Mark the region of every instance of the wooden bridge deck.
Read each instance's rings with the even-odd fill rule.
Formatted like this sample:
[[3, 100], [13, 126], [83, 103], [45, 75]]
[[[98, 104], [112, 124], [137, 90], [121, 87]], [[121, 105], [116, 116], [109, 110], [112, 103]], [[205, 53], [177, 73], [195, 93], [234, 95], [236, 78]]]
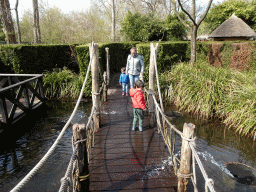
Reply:
[[145, 115], [144, 124], [144, 131], [140, 132], [139, 130], [133, 131], [131, 130], [133, 117], [131, 100], [131, 96], [121, 96], [121, 88], [118, 84], [118, 80], [117, 77], [112, 80], [117, 83], [108, 90], [108, 101], [102, 106], [101, 115], [101, 127], [95, 135], [95, 146], [91, 149], [89, 166], [90, 176], [90, 191], [131, 191], [135, 192], [140, 191], [175, 191], [177, 184], [177, 180], [170, 165], [168, 165], [168, 156], [163, 139], [158, 133], [156, 129], [149, 126], [149, 116]]

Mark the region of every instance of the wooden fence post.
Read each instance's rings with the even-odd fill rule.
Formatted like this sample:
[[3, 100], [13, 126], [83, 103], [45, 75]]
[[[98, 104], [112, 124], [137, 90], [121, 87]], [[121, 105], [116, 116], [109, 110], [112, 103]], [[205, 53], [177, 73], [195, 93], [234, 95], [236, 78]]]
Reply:
[[100, 122], [99, 111], [100, 100], [99, 85], [99, 70], [98, 53], [98, 44], [94, 44], [93, 49], [91, 44], [90, 43], [90, 51], [92, 51], [92, 61], [91, 65], [92, 81], [92, 98], [93, 104], [96, 110], [93, 116], [94, 123], [94, 127], [96, 131], [99, 127]]
[[181, 150], [180, 167], [178, 173], [178, 192], [183, 192], [187, 191], [187, 186], [190, 178], [189, 177], [185, 177], [188, 176], [190, 173], [191, 175], [191, 168], [192, 156], [192, 152], [187, 139], [191, 139], [194, 138], [195, 125], [191, 123], [187, 124], [186, 122], [183, 127], [183, 134]]
[[103, 102], [106, 102], [107, 100], [107, 92], [108, 88], [107, 81], [107, 73], [105, 70], [103, 76], [104, 81], [103, 92]]
[[106, 65], [107, 79], [107, 86], [109, 87], [110, 76], [110, 72], [109, 59], [110, 61], [109, 48], [107, 47], [105, 48], [106, 54]]
[[[73, 183], [73, 192], [85, 192], [89, 191], [89, 172], [88, 165], [87, 150], [86, 141], [81, 141], [83, 142], [78, 143], [78, 149], [76, 154], [76, 158], [73, 165], [72, 177]], [[86, 138], [86, 128], [85, 124], [74, 124], [73, 127], [73, 141], [74, 143], [80, 140], [82, 140]]]
[[154, 90], [155, 77], [155, 73], [154, 60], [153, 56], [154, 46], [152, 42], [150, 45], [150, 57], [149, 74], [149, 113], [151, 118], [150, 119], [150, 123], [151, 127], [154, 127], [155, 123], [154, 104], [153, 96], [152, 95], [154, 94], [155, 88]]

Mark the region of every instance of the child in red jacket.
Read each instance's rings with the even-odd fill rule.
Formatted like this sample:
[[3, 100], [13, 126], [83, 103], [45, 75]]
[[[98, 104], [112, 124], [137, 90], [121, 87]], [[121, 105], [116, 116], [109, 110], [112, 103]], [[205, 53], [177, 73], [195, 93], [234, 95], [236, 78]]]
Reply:
[[137, 80], [134, 85], [135, 85], [135, 88], [130, 89], [130, 96], [132, 97], [133, 111], [134, 116], [132, 130], [135, 131], [136, 126], [138, 119], [139, 121], [139, 130], [142, 131], [143, 131], [143, 126], [144, 112], [146, 109], [145, 101], [143, 93], [144, 84], [141, 80]]

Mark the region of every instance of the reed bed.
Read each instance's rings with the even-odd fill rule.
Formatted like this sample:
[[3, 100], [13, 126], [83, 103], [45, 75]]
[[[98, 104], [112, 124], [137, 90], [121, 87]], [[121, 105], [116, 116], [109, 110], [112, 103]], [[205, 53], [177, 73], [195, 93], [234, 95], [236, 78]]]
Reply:
[[225, 68], [218, 68], [210, 66], [207, 62], [199, 61], [194, 64], [184, 63], [178, 64], [173, 67], [170, 72], [166, 72], [161, 75], [161, 79], [167, 87], [165, 85], [164, 97], [170, 101], [173, 102], [182, 110], [196, 114], [200, 118], [210, 119], [217, 118], [221, 120], [229, 127], [233, 127], [241, 134], [255, 137], [256, 133], [256, 87], [254, 79], [254, 73], [250, 72], [242, 72]]
[[76, 98], [79, 94], [82, 87], [83, 81], [83, 77], [76, 74], [66, 68], [62, 68], [64, 69], [56, 69], [52, 72], [48, 71], [44, 73], [43, 84], [44, 89], [46, 97], [51, 100], [52, 99], [72, 98]]

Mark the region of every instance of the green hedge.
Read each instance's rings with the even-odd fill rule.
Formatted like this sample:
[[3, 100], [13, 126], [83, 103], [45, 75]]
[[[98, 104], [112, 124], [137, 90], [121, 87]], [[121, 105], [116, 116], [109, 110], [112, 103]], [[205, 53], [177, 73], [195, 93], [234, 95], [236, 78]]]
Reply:
[[61, 68], [68, 65], [70, 61], [70, 45], [4, 45], [0, 47], [0, 73], [14, 73], [18, 74], [22, 73], [27, 74], [40, 74], [47, 70], [52, 71], [52, 69], [57, 67]]
[[[132, 42], [128, 43], [110, 43], [98, 44], [99, 46], [99, 61], [102, 71], [106, 70], [106, 55], [105, 48], [107, 47], [109, 48], [110, 60], [110, 71], [111, 73], [120, 72], [121, 68], [126, 66], [127, 57], [130, 52], [130, 48], [137, 45], [135, 44], [139, 42]], [[86, 73], [86, 71], [88, 67], [90, 59], [89, 52], [89, 45], [80, 45], [82, 46], [77, 46], [75, 50], [76, 50], [79, 66], [80, 71], [84, 76]]]
[[[190, 48], [190, 43], [188, 42], [166, 42], [164, 43], [160, 43], [158, 49], [157, 61], [158, 67], [158, 72], [160, 73], [166, 70], [166, 69], [170, 69], [172, 65], [180, 61], [187, 61], [189, 60]], [[137, 46], [138, 52], [144, 56], [145, 70], [144, 79], [147, 83], [148, 79], [148, 77], [150, 58], [150, 43], [146, 43], [148, 44], [138, 44]]]

